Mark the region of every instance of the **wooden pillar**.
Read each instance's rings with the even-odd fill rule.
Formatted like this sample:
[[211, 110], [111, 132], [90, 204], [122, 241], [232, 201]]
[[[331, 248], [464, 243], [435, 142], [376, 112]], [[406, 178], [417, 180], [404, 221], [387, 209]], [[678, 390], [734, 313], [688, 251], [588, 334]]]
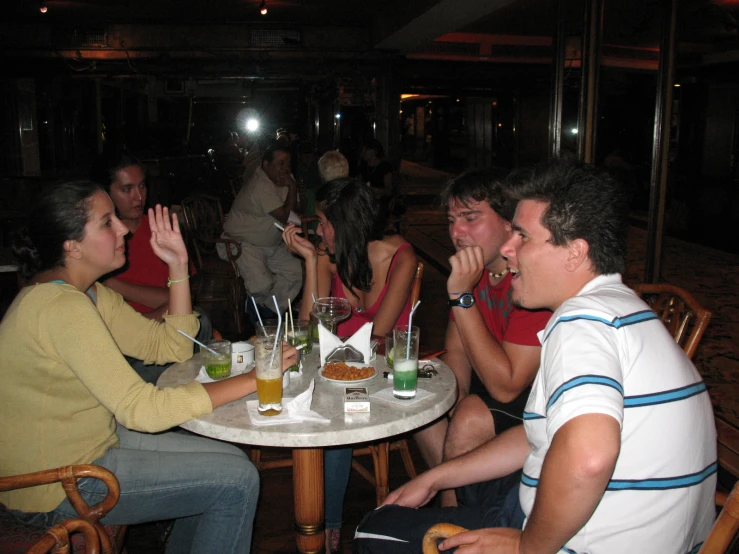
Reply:
[[323, 553], [325, 540], [324, 531], [324, 484], [323, 449], [293, 449], [293, 475], [297, 545], [298, 551], [302, 553]]
[[598, 90], [603, 20], [603, 0], [586, 0], [582, 46], [581, 51], [581, 73], [580, 104], [578, 132], [578, 159], [586, 163], [594, 163], [597, 125]]
[[647, 252], [644, 281], [653, 283], [659, 281], [664, 225], [664, 216], [668, 161], [675, 59], [675, 43], [677, 12], [677, 0], [663, 0], [663, 21], [659, 63], [658, 81], [654, 121], [652, 162], [648, 226]]
[[550, 97], [549, 144], [549, 156], [551, 160], [560, 157], [562, 132], [562, 113], [564, 84], [565, 46], [566, 42], [564, 16], [564, 0], [558, 0], [557, 24], [554, 38], [552, 43], [554, 50], [552, 58], [552, 87]]

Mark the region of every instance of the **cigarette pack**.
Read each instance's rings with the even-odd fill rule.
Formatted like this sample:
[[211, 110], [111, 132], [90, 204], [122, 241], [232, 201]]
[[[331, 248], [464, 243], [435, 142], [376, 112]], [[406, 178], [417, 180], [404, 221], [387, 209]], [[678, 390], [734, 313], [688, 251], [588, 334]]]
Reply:
[[346, 387], [344, 390], [344, 413], [365, 413], [370, 412], [370, 402], [368, 392], [366, 387]]

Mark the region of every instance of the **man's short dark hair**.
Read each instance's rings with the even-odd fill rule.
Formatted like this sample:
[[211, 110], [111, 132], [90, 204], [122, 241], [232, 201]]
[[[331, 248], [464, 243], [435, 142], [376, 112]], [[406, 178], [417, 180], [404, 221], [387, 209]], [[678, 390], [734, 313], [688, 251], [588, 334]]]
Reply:
[[265, 150], [262, 157], [262, 164], [266, 163], [264, 162], [271, 163], [274, 159], [275, 153], [279, 151], [286, 153], [289, 155], [291, 154], [289, 147], [282, 144], [281, 142], [275, 141], [270, 144]]
[[530, 168], [513, 172], [508, 180], [518, 201], [525, 200], [535, 200], [548, 204], [540, 223], [551, 232], [551, 243], [562, 247], [578, 237], [589, 244], [589, 258], [597, 274], [624, 273], [628, 225], [628, 200], [621, 183], [609, 172], [589, 165], [568, 161], [555, 161]]
[[497, 167], [484, 170], [470, 170], [449, 181], [441, 192], [440, 199], [441, 206], [444, 210], [448, 210], [452, 201], [459, 202], [466, 205], [472, 202], [478, 202], [487, 201], [490, 206], [496, 213], [507, 221], [511, 221], [515, 212], [516, 200], [512, 197], [505, 179], [508, 172]]

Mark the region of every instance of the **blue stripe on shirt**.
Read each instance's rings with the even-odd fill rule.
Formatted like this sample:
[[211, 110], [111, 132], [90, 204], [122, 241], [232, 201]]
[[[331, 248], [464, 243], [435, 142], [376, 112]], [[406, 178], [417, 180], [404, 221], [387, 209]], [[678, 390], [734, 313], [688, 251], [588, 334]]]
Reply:
[[528, 412], [524, 412], [523, 415], [523, 419], [524, 421], [528, 420], [545, 419], [545, 416], [536, 413]]
[[[626, 480], [622, 479], [610, 480], [606, 489], [608, 491], [641, 490], [666, 490], [691, 487], [700, 484], [713, 474], [717, 472], [717, 462], [713, 462], [704, 469], [698, 472], [682, 476], [661, 478], [657, 478], [634, 480]], [[522, 485], [534, 488], [538, 486], [539, 480], [522, 473], [521, 482]]]
[[551, 396], [546, 406], [547, 410], [558, 400], [563, 393], [576, 387], [590, 384], [606, 386], [613, 388], [623, 395], [624, 393], [622, 385], [617, 381], [611, 378], [600, 375], [583, 375], [572, 379], [564, 383], [557, 388]]
[[600, 317], [588, 315], [577, 315], [563, 316], [556, 321], [544, 338], [544, 343], [553, 331], [559, 324], [579, 320], [587, 320], [605, 324], [616, 329], [619, 329], [631, 325], [657, 319], [659, 318], [652, 310], [646, 310], [620, 317], [616, 317], [612, 320], [608, 320]]
[[648, 406], [678, 401], [683, 400], [702, 393], [707, 392], [706, 385], [702, 381], [679, 388], [670, 390], [641, 395], [631, 396], [624, 397], [624, 408], [630, 408]]

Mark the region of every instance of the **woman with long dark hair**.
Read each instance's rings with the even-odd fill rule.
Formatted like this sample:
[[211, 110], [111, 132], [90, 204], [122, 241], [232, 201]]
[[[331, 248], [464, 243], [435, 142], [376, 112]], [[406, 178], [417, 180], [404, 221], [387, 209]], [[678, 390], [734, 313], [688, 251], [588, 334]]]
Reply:
[[[376, 202], [368, 186], [354, 179], [337, 179], [325, 184], [317, 193], [316, 214], [319, 220], [317, 232], [323, 243], [317, 250], [311, 242], [298, 235], [299, 229], [290, 224], [282, 236], [290, 250], [304, 258], [306, 272], [299, 318], [308, 320], [313, 304], [313, 297], [337, 296], [346, 298], [352, 306], [351, 317], [338, 325], [338, 334], [342, 336], [351, 335], [369, 320], [373, 322], [373, 335], [383, 337], [398, 324], [407, 324], [410, 311], [410, 293], [417, 264], [417, 259], [410, 244], [399, 235], [384, 235], [377, 223]], [[342, 519], [343, 503], [351, 465], [352, 448], [327, 449], [325, 453], [327, 550], [338, 549]]]
[[[131, 308], [120, 295], [96, 280], [125, 264], [124, 236], [129, 230], [116, 216], [113, 202], [103, 189], [88, 180], [58, 184], [43, 191], [32, 210], [26, 232], [19, 236], [13, 248], [29, 284], [19, 292], [0, 325], [0, 398], [5, 420], [0, 429], [0, 466], [4, 475], [21, 474], [69, 465], [91, 463], [112, 470], [120, 483], [120, 500], [102, 522], [108, 524], [130, 524], [176, 518], [167, 552], [249, 552], [259, 487], [259, 474], [238, 447], [199, 437], [163, 431], [256, 391], [253, 372], [210, 384], [194, 382], [165, 390], [144, 382], [125, 360], [123, 353], [159, 363], [187, 360], [192, 354], [192, 344], [177, 331], [197, 334], [199, 323], [191, 308], [187, 253], [176, 217], [160, 206], [148, 211], [152, 250], [168, 266], [169, 302], [162, 322], [145, 318]], [[60, 483], [0, 493], [0, 500], [25, 522], [49, 527], [76, 515]], [[83, 497], [91, 506], [107, 494], [104, 483], [88, 478], [78, 484]], [[289, 347], [283, 360], [285, 369], [295, 361], [297, 352]]]

